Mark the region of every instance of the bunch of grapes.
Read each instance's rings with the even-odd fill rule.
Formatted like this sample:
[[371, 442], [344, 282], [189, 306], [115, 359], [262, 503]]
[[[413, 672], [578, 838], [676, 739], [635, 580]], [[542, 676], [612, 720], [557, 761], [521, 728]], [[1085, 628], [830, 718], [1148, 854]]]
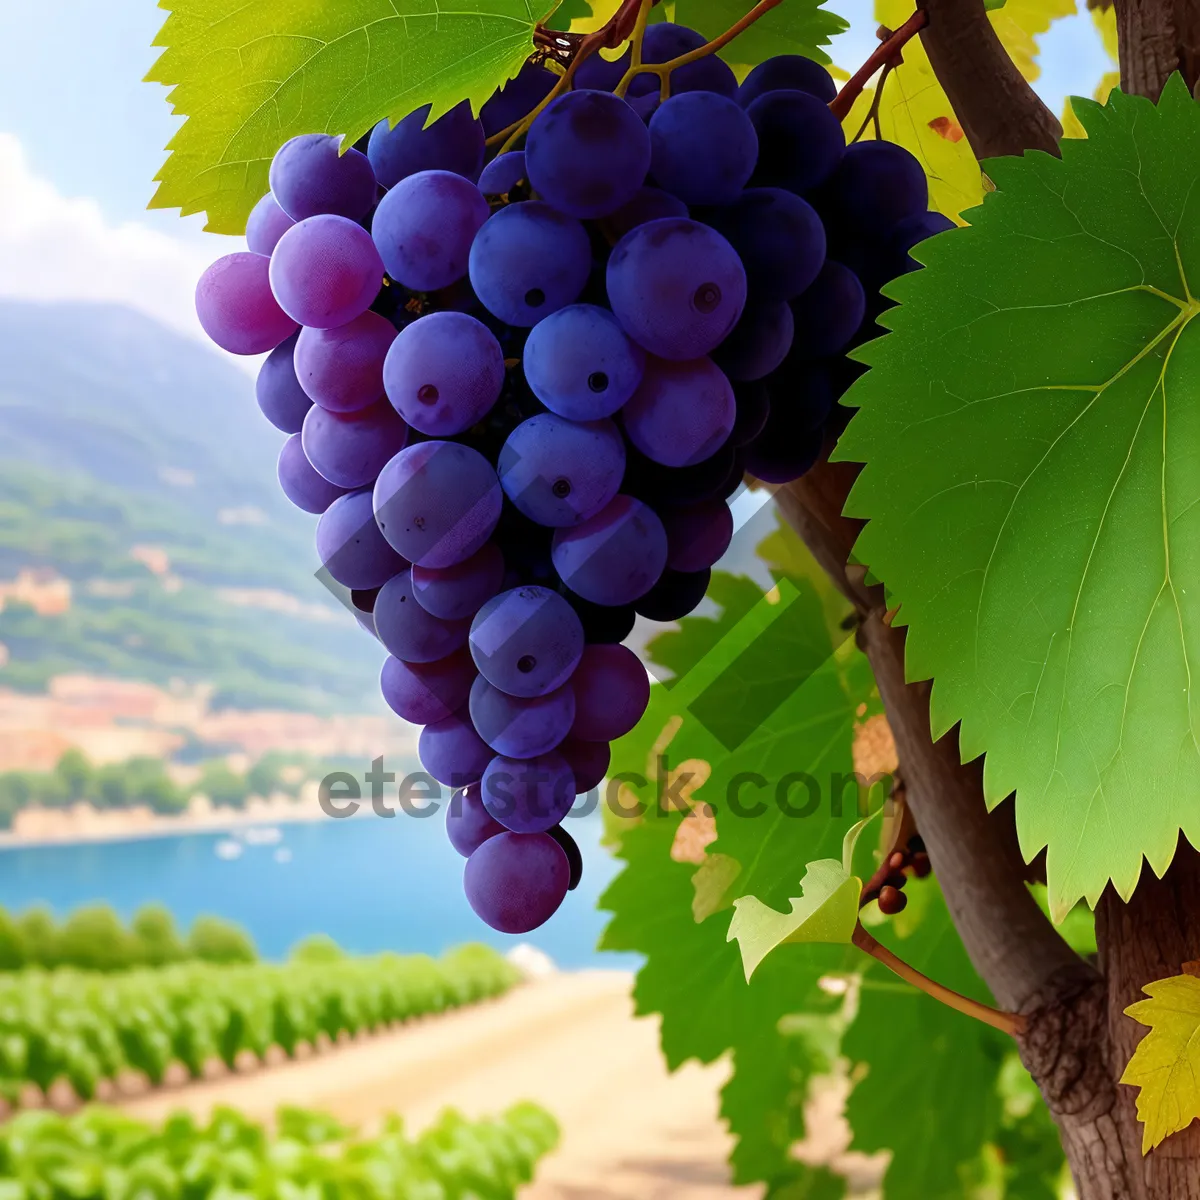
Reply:
[[[278, 460], [279, 482], [290, 501], [319, 517], [315, 541], [324, 567], [349, 591], [360, 621], [389, 651], [380, 676], [384, 699], [399, 716], [423, 727], [418, 747], [425, 771], [454, 790], [446, 826], [453, 845], [465, 857], [465, 894], [480, 917], [499, 931], [523, 933], [548, 920], [580, 878], [580, 851], [561, 823], [577, 796], [600, 786], [609, 764], [609, 743], [635, 727], [649, 700], [648, 674], [625, 642], [638, 616], [668, 623], [694, 610], [734, 532], [728, 501], [747, 473], [774, 485], [795, 479], [815, 464], [852, 370], [844, 351], [871, 334], [882, 282], [914, 266], [908, 248], [948, 222], [929, 211], [923, 169], [904, 149], [881, 141], [846, 146], [829, 74], [808, 59], [782, 55], [757, 67], [739, 87], [728, 65], [711, 55], [672, 71], [667, 101], [654, 74], [635, 76], [625, 98], [613, 94], [629, 60], [582, 62], [575, 85], [534, 118], [521, 149], [488, 159], [486, 137], [512, 125], [545, 99], [557, 77], [531, 62], [473, 118], [465, 103], [426, 127], [427, 107], [342, 152], [340, 138], [297, 136], [280, 148], [247, 229], [248, 251], [223, 257], [201, 277], [196, 302], [204, 329], [227, 351], [268, 354], [257, 383], [262, 412], [288, 436]], [[664, 63], [704, 43], [694, 30], [662, 22], [645, 32], [644, 62]]]

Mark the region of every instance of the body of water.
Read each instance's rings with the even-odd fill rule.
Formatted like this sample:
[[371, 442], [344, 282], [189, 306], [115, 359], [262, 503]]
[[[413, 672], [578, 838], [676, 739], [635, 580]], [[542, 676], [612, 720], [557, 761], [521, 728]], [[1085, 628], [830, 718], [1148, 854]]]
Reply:
[[16, 912], [35, 903], [48, 903], [60, 916], [87, 902], [105, 902], [127, 919], [141, 904], [158, 901], [170, 909], [183, 929], [202, 912], [236, 921], [250, 932], [264, 958], [279, 959], [303, 936], [324, 932], [351, 953], [387, 951], [435, 953], [467, 941], [483, 941], [505, 951], [524, 941], [538, 947], [562, 967], [636, 967], [636, 956], [598, 953], [596, 944], [608, 917], [595, 904], [621, 865], [600, 844], [602, 826], [598, 817], [573, 819], [568, 826], [584, 854], [583, 878], [548, 924], [526, 935], [511, 937], [494, 932], [475, 916], [462, 894], [463, 861], [448, 843], [440, 816], [421, 819], [400, 815], [392, 819], [327, 820], [231, 833], [199, 833], [125, 841], [3, 849], [0, 853], [0, 906]]

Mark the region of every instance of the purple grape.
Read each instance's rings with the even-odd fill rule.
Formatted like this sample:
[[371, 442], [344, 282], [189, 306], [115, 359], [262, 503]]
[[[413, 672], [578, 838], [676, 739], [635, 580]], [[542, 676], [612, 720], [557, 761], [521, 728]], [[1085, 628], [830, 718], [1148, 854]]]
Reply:
[[282, 490], [289, 501], [303, 511], [314, 514], [322, 514], [338, 498], [350, 490], [329, 482], [309, 463], [302, 447], [300, 434], [293, 434], [285, 442], [280, 452], [277, 467], [278, 479]]
[[286, 433], [299, 433], [308, 410], [312, 407], [312, 400], [304, 391], [297, 378], [294, 363], [294, 349], [300, 333], [296, 332], [274, 349], [260, 367], [256, 382], [256, 396], [260, 409], [272, 425]]
[[648, 94], [626, 98], [629, 106], [647, 126], [662, 102], [659, 90], [656, 90]]
[[668, 552], [667, 568], [683, 572], [695, 572], [714, 565], [729, 548], [734, 530], [733, 514], [723, 499], [714, 498], [696, 505], [665, 511], [662, 517], [668, 540]]
[[738, 89], [737, 100], [745, 108], [766, 92], [780, 90], [797, 90], [810, 93], [826, 105], [836, 97], [837, 86], [827, 70], [811, 59], [798, 55], [779, 55], [762, 62], [752, 69]]
[[486, 839], [468, 859], [464, 873], [464, 892], [473, 912], [492, 928], [505, 934], [524, 934], [544, 924], [561, 905], [570, 881], [570, 866], [565, 852], [552, 837], [544, 833], [524, 835], [508, 832]]
[[467, 859], [487, 839], [505, 833], [505, 829], [490, 816], [483, 804], [481, 785], [475, 782], [454, 793], [447, 808], [446, 825], [448, 839], [457, 853]]
[[773, 390], [770, 415], [761, 433], [745, 448], [745, 468], [748, 473], [766, 483], [787, 483], [805, 474], [819, 459], [824, 441], [823, 416], [814, 423], [814, 417], [823, 411], [826, 416], [832, 407], [833, 399], [827, 373], [820, 372], [811, 379], [811, 391], [807, 394], [793, 394], [790, 385], [780, 392]]
[[433, 724], [448, 718], [468, 703], [472, 683], [478, 677], [474, 665], [464, 646], [445, 657], [431, 662], [407, 662], [389, 655], [382, 668], [380, 682], [383, 698], [392, 710], [403, 719], [417, 725]]
[[578, 90], [564, 93], [551, 102], [535, 119], [527, 135], [525, 153], [530, 185], [545, 201], [559, 211], [580, 218], [598, 218], [612, 212], [630, 200], [645, 179], [651, 161], [650, 136], [642, 121], [623, 100], [603, 90]]
[[[527, 61], [516, 76], [511, 79], [484, 104], [479, 115], [485, 135], [490, 137], [503, 131], [529, 114], [552, 90], [559, 77], [544, 67]], [[579, 81], [577, 72], [575, 82], [576, 87], [586, 86]]]
[[956, 228], [955, 223], [943, 214], [936, 211], [929, 211], [900, 223], [890, 241], [891, 250], [905, 253], [904, 271], [918, 270], [922, 265], [908, 253], [914, 246], [938, 233], [947, 232]]
[[540, 202], [529, 201], [507, 206], [489, 217], [477, 235], [469, 253], [469, 279], [480, 301], [494, 315], [511, 326], [531, 327], [549, 314], [575, 301], [588, 281], [592, 260], [589, 238], [581, 223]]
[[515, 833], [526, 834], [540, 833], [559, 823], [573, 805], [576, 794], [575, 781], [569, 766], [561, 756], [552, 751], [529, 759], [517, 759], [497, 754], [487, 766], [482, 776], [482, 797], [485, 808], [499, 823]]
[[866, 309], [865, 291], [858, 278], [850, 269], [839, 262], [827, 258], [814, 282], [791, 302], [794, 321], [793, 355], [806, 358], [821, 358], [840, 354], [847, 347], [862, 324]]
[[636, 605], [639, 615], [657, 622], [669, 622], [678, 620], [691, 613], [703, 599], [710, 581], [711, 571], [707, 568], [694, 572], [665, 571], [657, 583]]
[[758, 380], [770, 374], [784, 361], [793, 343], [794, 321], [792, 310], [785, 301], [765, 301], [760, 303], [750, 302], [729, 335], [713, 353], [713, 360], [730, 380], [738, 382]]
[[823, 184], [835, 172], [846, 150], [845, 135], [838, 119], [823, 101], [805, 90], [768, 91], [750, 103], [746, 111], [758, 134], [759, 156], [753, 179], [755, 186], [779, 187], [798, 193], [807, 192]]
[[428, 614], [414, 598], [410, 571], [402, 571], [382, 586], [373, 611], [377, 635], [392, 655], [406, 663], [433, 663], [446, 658], [466, 644], [470, 623], [466, 621], [445, 621]]
[[[673, 71], [670, 77], [670, 90], [672, 95], [698, 90], [715, 92], [731, 98], [737, 93], [737, 81], [732, 69], [714, 54], [706, 56]], [[643, 41], [643, 62], [661, 64], [681, 56], [706, 44], [707, 39], [701, 34], [687, 27], [667, 22], [649, 25]], [[629, 96], [636, 97], [659, 91], [659, 81], [656, 75], [643, 74], [634, 79], [629, 89]]]
[[579, 739], [586, 743], [607, 743], [623, 736], [635, 727], [647, 708], [650, 696], [650, 683], [646, 668], [636, 654], [624, 645], [588, 645], [571, 682], [576, 695], [575, 720], [570, 732], [572, 739]]
[[366, 408], [348, 413], [332, 412], [315, 404], [305, 418], [301, 435], [305, 454], [314, 467], [329, 481], [348, 488], [367, 487], [375, 482], [385, 464], [406, 445], [409, 429], [384, 398]]
[[377, 206], [372, 224], [372, 235], [388, 274], [402, 285], [418, 292], [443, 289], [467, 276], [469, 250], [477, 232], [490, 215], [489, 205], [480, 190], [468, 179], [447, 170], [426, 170], [407, 176], [388, 192]]
[[574, 775], [577, 794], [585, 794], [598, 787], [605, 777], [611, 761], [611, 754], [609, 744], [603, 741], [588, 741], [569, 736], [557, 748], [557, 752], [566, 760]]
[[316, 547], [320, 560], [333, 579], [347, 588], [360, 589], [380, 588], [409, 565], [384, 541], [374, 520], [370, 489], [350, 492], [336, 499], [321, 516], [316, 529]]
[[545, 832], [556, 841], [567, 857], [569, 869], [568, 891], [575, 890], [582, 877], [583, 863], [582, 854], [575, 840], [560, 824]]
[[500, 452], [497, 470], [504, 492], [519, 511], [539, 524], [555, 528], [575, 525], [605, 507], [618, 492], [625, 470], [625, 447], [616, 426], [608, 419], [583, 423], [571, 421], [551, 413], [540, 413], [514, 428]]
[[644, 454], [655, 462], [671, 467], [695, 465], [712, 456], [728, 438], [736, 418], [736, 403], [731, 385], [719, 368], [708, 358], [698, 358], [684, 363], [650, 358], [640, 387], [622, 411], [622, 421], [629, 440]]
[[485, 154], [485, 137], [482, 124], [472, 117], [469, 102], [463, 101], [426, 127], [430, 104], [415, 110], [390, 129], [386, 119], [377, 124], [370, 135], [367, 155], [379, 183], [389, 190], [405, 178], [420, 171], [431, 170], [451, 171], [473, 181], [478, 178]]
[[484, 167], [479, 179], [478, 189], [484, 195], [504, 195], [511, 191], [517, 184], [526, 178], [525, 156], [523, 151], [511, 151], [500, 155]]
[[376, 599], [381, 588], [377, 587], [365, 589], [350, 589], [350, 597], [352, 606], [360, 613], [372, 613]]
[[636, 621], [636, 614], [632, 604], [613, 606], [594, 604], [573, 593], [569, 598], [569, 602], [578, 615], [584, 630], [587, 644], [614, 644], [622, 642], [631, 634]]
[[383, 364], [396, 333], [395, 327], [384, 317], [368, 309], [346, 325], [329, 329], [305, 328], [300, 331], [294, 355], [295, 372], [305, 393], [318, 405], [333, 412], [354, 412], [373, 404], [383, 395]]
[[450, 567], [471, 557], [485, 544], [499, 520], [503, 495], [493, 467], [475, 449], [452, 442], [428, 441], [411, 446], [390, 460], [380, 473], [374, 492], [376, 520], [390, 544], [413, 564], [437, 568]]
[[471, 619], [482, 605], [499, 593], [503, 585], [505, 566], [503, 555], [494, 543], [488, 543], [466, 560], [449, 567], [437, 569], [420, 566], [412, 567], [412, 584], [415, 597], [426, 611], [445, 620]]
[[195, 305], [200, 324], [211, 340], [229, 353], [244, 355], [261, 354], [275, 349], [296, 330], [296, 321], [284, 311], [273, 294], [269, 276], [271, 259], [248, 251], [231, 253], [215, 261], [200, 277], [195, 291]]
[[418, 740], [418, 753], [425, 770], [438, 782], [451, 787], [460, 788], [480, 781], [486, 768], [495, 756], [476, 732], [465, 708], [447, 719], [424, 726]]
[[298, 323], [309, 327], [330, 328], [347, 324], [368, 309], [381, 287], [384, 267], [369, 233], [360, 224], [343, 217], [323, 214], [298, 222], [282, 236], [270, 260], [270, 285], [279, 306]]
[[283, 233], [295, 223], [279, 205], [272, 193], [268, 192], [256, 203], [247, 220], [246, 235], [248, 249], [255, 253], [270, 256]]
[[428, 314], [411, 323], [395, 338], [383, 367], [383, 385], [392, 404], [413, 428], [435, 437], [445, 437], [465, 431], [484, 418], [500, 396], [505, 376], [504, 353], [494, 334], [477, 319], [465, 313], [442, 311]]
[[668, 217], [688, 218], [689, 212], [683, 201], [660, 188], [645, 185], [636, 191], [631, 199], [603, 220], [603, 226], [613, 239], [618, 240], [631, 230], [650, 221]]
[[822, 203], [844, 223], [877, 237], [926, 212], [928, 204], [928, 189], [926, 175], [919, 161], [908, 151], [895, 143], [874, 140], [856, 143], [848, 148], [837, 170], [830, 179]]
[[579, 617], [563, 597], [545, 587], [523, 586], [502, 593], [483, 605], [472, 622], [469, 641], [472, 656], [482, 676], [495, 687], [510, 695], [523, 698], [542, 696], [559, 688], [569, 679], [583, 653], [584, 637]]
[[668, 359], [687, 360], [707, 354], [724, 339], [740, 317], [746, 298], [746, 273], [733, 247], [716, 231], [691, 219], [667, 218], [648, 222], [629, 232], [613, 249], [607, 268], [607, 291], [613, 311], [626, 333], [652, 354]]
[[574, 88], [583, 90], [613, 91], [624, 75], [631, 61], [631, 50], [627, 47], [622, 55], [616, 61], [603, 58], [599, 52], [593, 53], [577, 67], [574, 78]]
[[753, 381], [748, 383], [736, 384], [734, 389], [737, 406], [737, 414], [728, 444], [737, 447], [742, 447], [755, 439], [761, 432], [769, 416], [770, 408], [770, 398], [768, 389], [764, 381]]
[[784, 440], [822, 426], [829, 418], [838, 393], [835, 389], [828, 364], [824, 362], [810, 362], [790, 357], [766, 382], [771, 399], [771, 414], [760, 438], [766, 435], [767, 428], [773, 430], [773, 436]]
[[715, 218], [715, 224], [737, 253], [744, 267], [749, 291], [759, 300], [788, 300], [800, 294], [815, 280], [825, 260], [826, 238], [824, 227], [815, 209], [799, 196], [780, 188], [756, 187], [744, 191], [736, 202], [723, 209]]
[[469, 705], [472, 721], [479, 735], [499, 754], [516, 759], [534, 758], [555, 749], [568, 733], [575, 718], [574, 694], [570, 682], [543, 696], [528, 698], [513, 697], [499, 690], [479, 675], [472, 685]]
[[690, 205], [724, 205], [735, 201], [754, 171], [758, 153], [758, 138], [750, 118], [734, 100], [712, 92], [693, 91], [673, 96], [656, 110], [649, 124], [651, 144], [651, 171], [657, 185]]
[[553, 313], [534, 327], [525, 344], [523, 364], [525, 378], [535, 395], [554, 413], [574, 421], [594, 421], [611, 415], [627, 401], [640, 382], [645, 364], [645, 351], [628, 338], [611, 312], [595, 305], [575, 304]]
[[661, 575], [667, 556], [667, 538], [661, 522], [653, 510], [640, 501], [625, 495], [619, 495], [603, 510], [577, 527], [555, 530], [552, 546], [553, 563], [559, 575], [572, 591], [596, 604], [621, 605], [633, 602], [648, 591]]
[[340, 154], [341, 137], [314, 133], [293, 137], [276, 152], [270, 167], [269, 178], [271, 193], [284, 213], [295, 222], [323, 214], [334, 214], [357, 222], [365, 217], [375, 204], [377, 191], [375, 175], [366, 156], [354, 148]]

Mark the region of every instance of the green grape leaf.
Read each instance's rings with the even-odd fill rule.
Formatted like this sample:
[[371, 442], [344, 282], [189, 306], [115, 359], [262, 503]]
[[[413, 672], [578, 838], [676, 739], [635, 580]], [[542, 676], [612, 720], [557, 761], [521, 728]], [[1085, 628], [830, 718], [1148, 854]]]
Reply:
[[959, 721], [962, 759], [986, 753], [984, 787], [989, 806], [1016, 792], [1016, 822], [1027, 859], [1046, 846], [1050, 908], [1059, 921], [1081, 897], [1094, 904], [1110, 879], [1123, 899], [1132, 895], [1145, 857], [1158, 875], [1169, 865], [1181, 832], [1200, 845], [1200, 719], [1191, 683], [1200, 666], [1200, 589], [1188, 586], [1200, 570], [1200, 326], [1188, 279], [1200, 276], [1200, 110], [1178, 77], [1171, 78], [1159, 104], [1114, 92], [1107, 105], [1077, 103], [1089, 138], [1063, 141], [1061, 160], [1038, 152], [985, 164], [998, 189], [970, 214], [970, 226], [936, 236], [915, 251], [924, 266], [887, 288], [899, 303], [880, 318], [892, 332], [856, 352], [871, 368], [846, 395], [858, 410], [837, 449], [837, 458], [866, 463], [846, 505], [849, 515], [869, 518], [856, 552], [901, 600], [909, 679], [934, 679], [931, 704], [935, 738]]
[[[753, 66], [772, 56], [783, 54], [800, 54], [825, 65], [832, 61], [822, 48], [849, 26], [844, 19], [820, 6], [820, 0], [788, 0], [768, 12], [721, 50], [721, 57], [732, 64]], [[747, 0], [675, 0], [673, 20], [695, 29], [711, 40], [725, 32], [746, 14], [752, 6]]]
[[462, 9], [443, 10], [436, 0], [345, 0], [336, 4], [315, 0], [251, 0], [161, 0], [170, 12], [154, 43], [164, 50], [146, 79], [169, 86], [172, 109], [188, 118], [170, 142], [151, 207], [179, 208], [184, 215], [206, 210], [210, 231], [242, 233], [251, 207], [267, 191], [269, 162], [281, 144], [296, 134], [316, 132], [344, 135], [349, 145], [385, 117], [395, 121], [428, 102], [433, 120], [465, 99], [477, 110], [491, 93], [515, 75], [532, 50], [534, 28], [554, 7], [553, 0], [469, 0]]

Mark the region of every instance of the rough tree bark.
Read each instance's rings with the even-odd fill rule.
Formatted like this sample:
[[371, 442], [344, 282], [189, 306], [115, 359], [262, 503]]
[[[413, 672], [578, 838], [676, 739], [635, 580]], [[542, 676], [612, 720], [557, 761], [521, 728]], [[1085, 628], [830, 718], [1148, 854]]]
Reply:
[[[1080, 1200], [1200, 1200], [1200, 1123], [1174, 1136], [1143, 1160], [1134, 1090], [1117, 1082], [1145, 1029], [1123, 1013], [1148, 981], [1179, 973], [1184, 961], [1200, 959], [1200, 855], [1182, 840], [1174, 863], [1161, 881], [1148, 868], [1128, 905], [1108, 889], [1097, 910], [1098, 963], [1085, 963], [1068, 948], [1028, 895], [1009, 802], [988, 815], [982, 793], [980, 763], [960, 764], [956, 730], [934, 743], [931, 738], [927, 683], [907, 683], [904, 672], [903, 631], [887, 624], [882, 593], [863, 584], [864, 571], [846, 564], [858, 525], [841, 514], [856, 468], [825, 462], [775, 495], [781, 511], [859, 612], [859, 642], [870, 659], [896, 740], [907, 795], [956, 925], [973, 963], [1002, 1006], [1025, 1014], [1028, 1024], [1018, 1046], [1058, 1125]], [[1060, 126], [1017, 72], [986, 17], [982, 0], [918, 0], [930, 17], [921, 41], [978, 158], [1035, 149], [1056, 153]], [[1200, 74], [1200, 0], [1116, 0], [1123, 89], [1157, 98], [1170, 72], [1179, 68], [1194, 91]]]

